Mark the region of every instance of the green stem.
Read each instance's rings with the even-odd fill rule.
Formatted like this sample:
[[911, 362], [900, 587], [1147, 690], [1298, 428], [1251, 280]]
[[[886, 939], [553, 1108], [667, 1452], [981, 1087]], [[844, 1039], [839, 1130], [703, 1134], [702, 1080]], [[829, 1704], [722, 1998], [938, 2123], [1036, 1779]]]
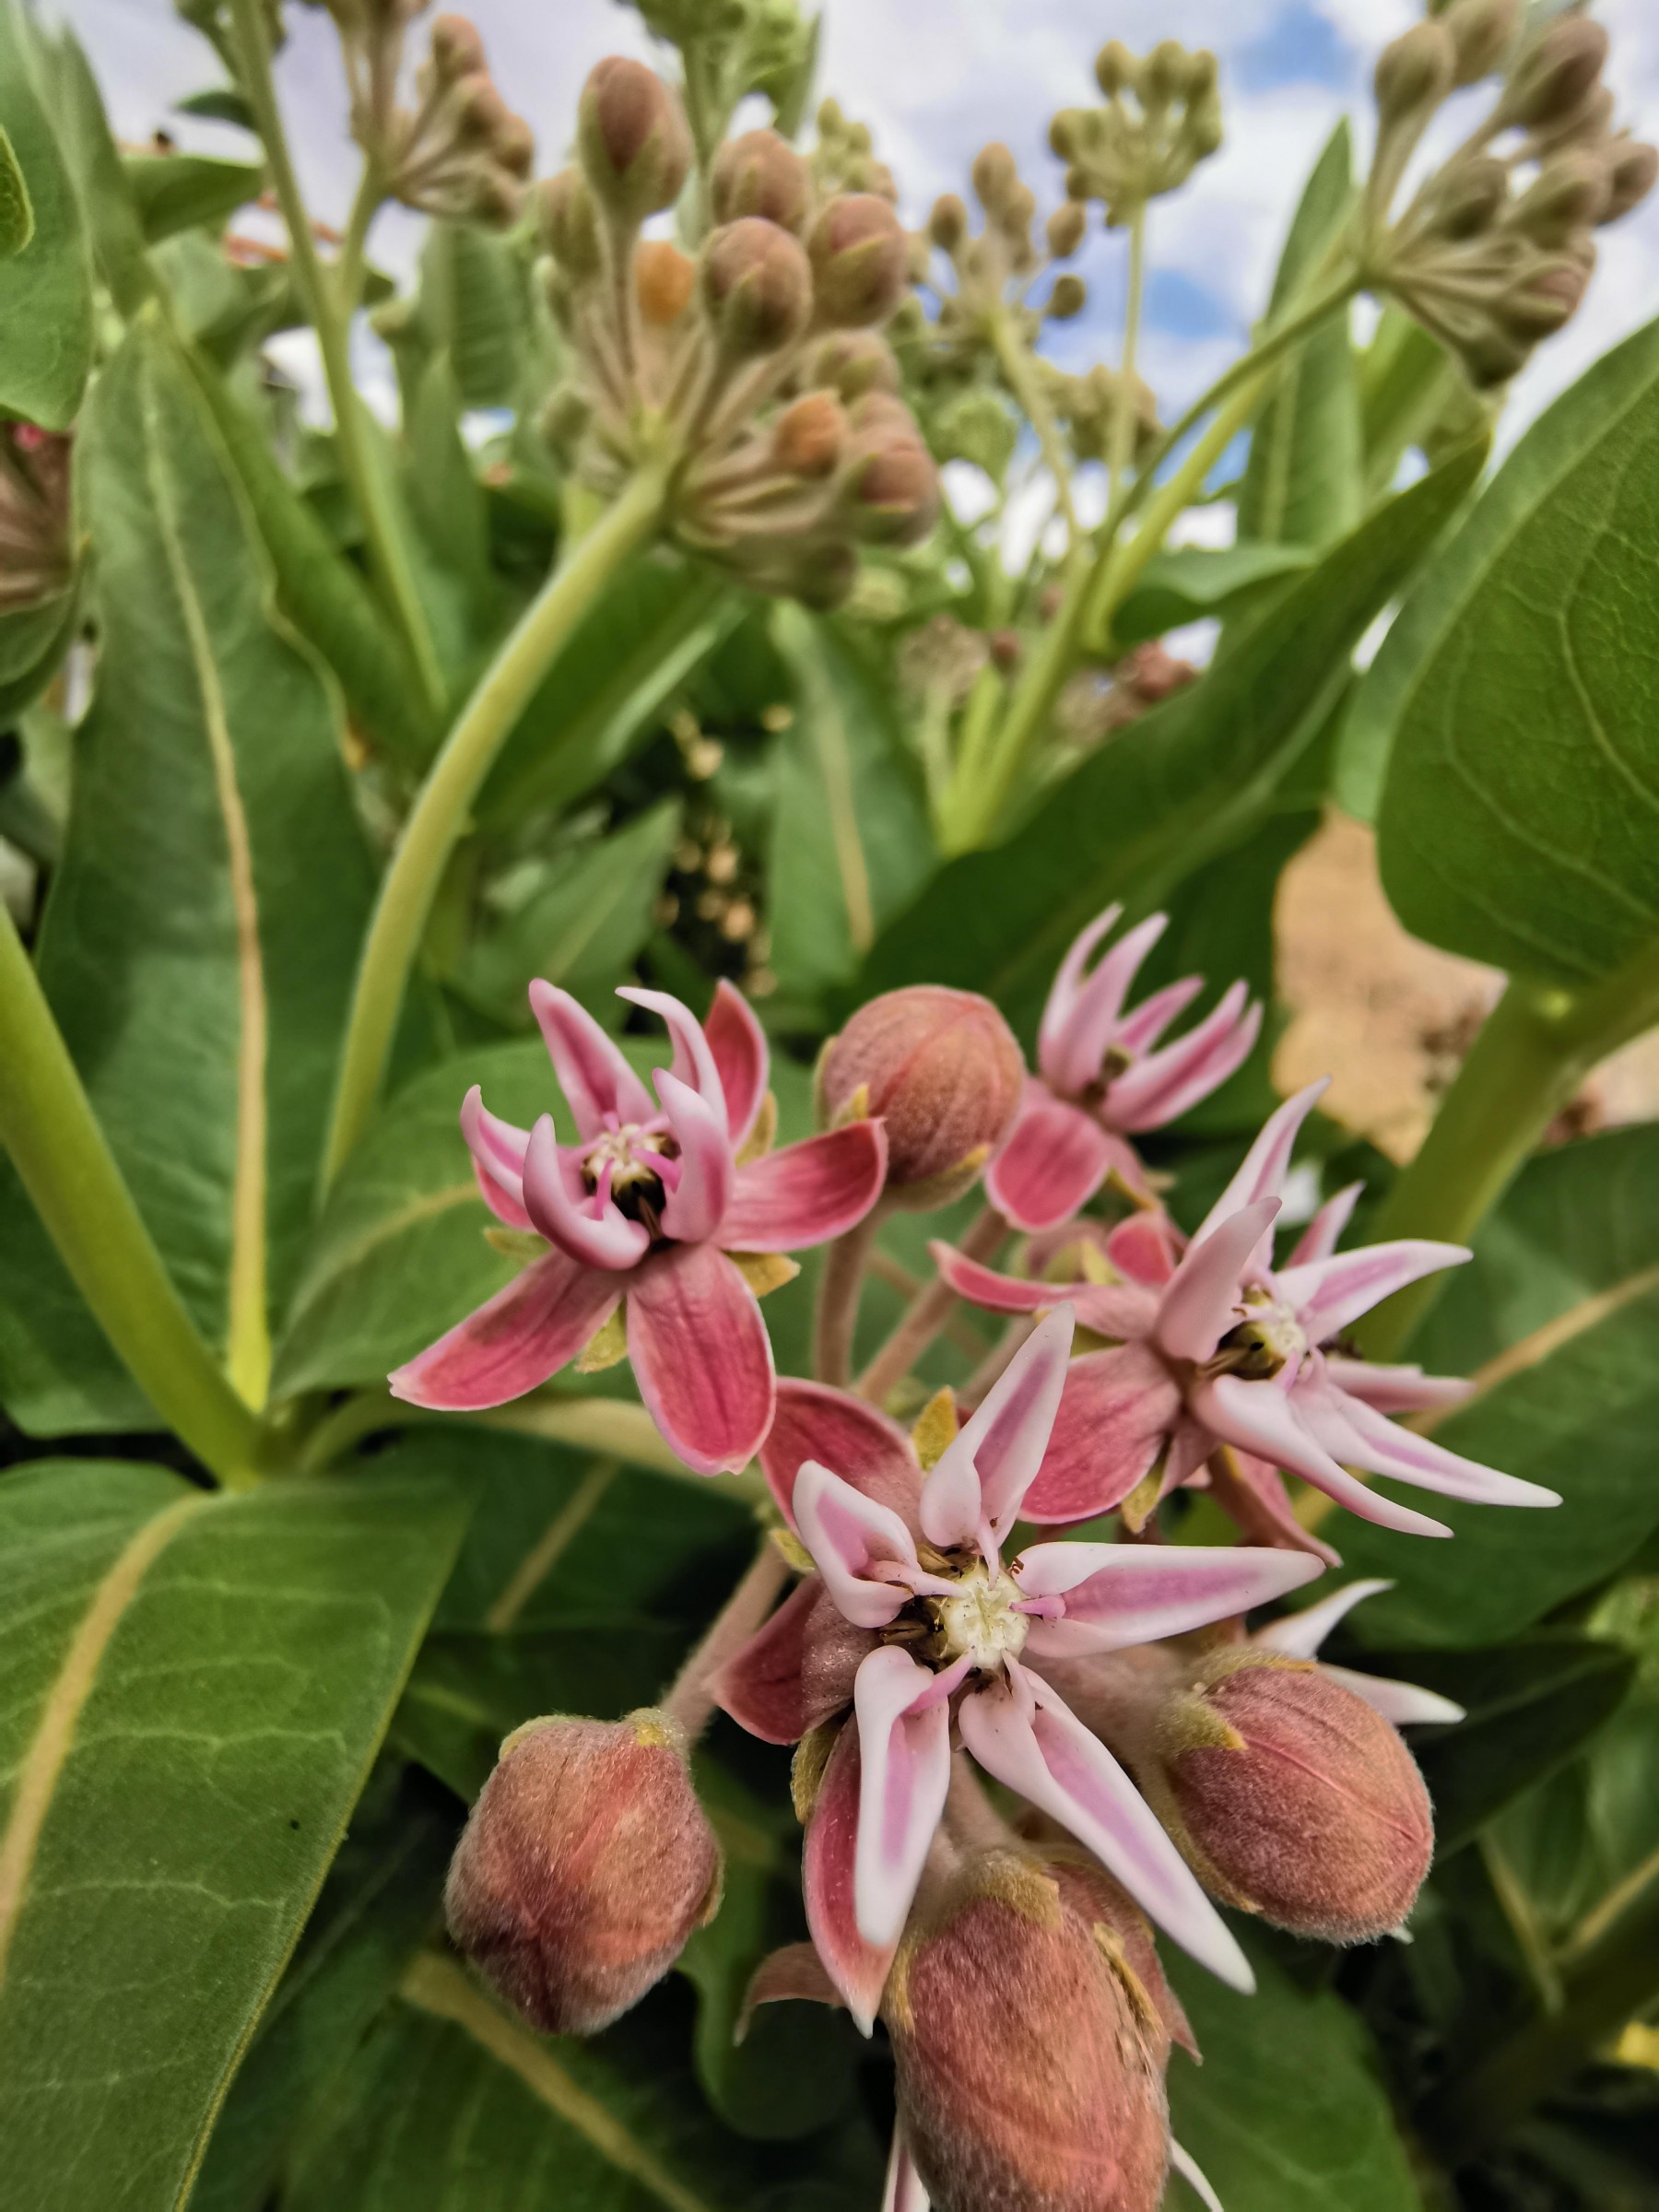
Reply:
[[262, 0], [230, 0], [240, 53], [243, 88], [253, 109], [289, 240], [296, 277], [317, 335], [335, 418], [340, 459], [362, 524], [376, 582], [406, 641], [428, 706], [435, 712], [442, 708], [445, 687], [414, 580], [414, 574], [353, 381], [349, 350], [349, 318], [322, 260], [290, 154], [276, 98]]
[[660, 521], [667, 491], [667, 466], [643, 465], [596, 525], [567, 554], [496, 655], [431, 766], [383, 878], [364, 947], [342, 1058], [324, 1171], [324, 1185], [332, 1182], [373, 1112], [411, 970], [441, 880], [479, 790], [520, 715], [570, 636], [628, 558], [650, 538]]
[[348, 323], [359, 305], [363, 286], [368, 234], [386, 197], [377, 165], [371, 160], [366, 160], [333, 273], [335, 291], [340, 312]]
[[1119, 386], [1110, 433], [1108, 512], [1118, 509], [1122, 481], [1132, 454], [1136, 411], [1134, 403], [1139, 330], [1144, 290], [1147, 206], [1144, 202], [1136, 203], [1130, 221], [1127, 285]]
[[813, 1371], [817, 1380], [843, 1390], [849, 1383], [863, 1283], [875, 1241], [880, 1206], [828, 1246], [820, 1277], [815, 1318]]
[[0, 905], [0, 1137], [66, 1267], [113, 1347], [162, 1418], [224, 1484], [240, 1487], [252, 1479], [258, 1424], [205, 1345], [171, 1280], [104, 1137], [9, 914]]
[[995, 357], [1012, 394], [1035, 429], [1044, 462], [1054, 480], [1059, 508], [1067, 526], [1068, 553], [1077, 549], [1081, 533], [1072, 497], [1069, 469], [1053, 416], [1037, 376], [1033, 358], [1006, 312], [998, 308], [990, 318], [990, 334]]
[[[1465, 1243], [1517, 1173], [1550, 1123], [1600, 1061], [1659, 1020], [1659, 947], [1656, 942], [1597, 984], [1579, 993], [1547, 989], [1515, 978], [1483, 1027], [1415, 1158], [1396, 1181], [1376, 1218], [1375, 1238], [1424, 1237]], [[1355, 1335], [1368, 1357], [1390, 1359], [1404, 1346], [1444, 1284], [1432, 1277], [1398, 1293], [1359, 1324]]]

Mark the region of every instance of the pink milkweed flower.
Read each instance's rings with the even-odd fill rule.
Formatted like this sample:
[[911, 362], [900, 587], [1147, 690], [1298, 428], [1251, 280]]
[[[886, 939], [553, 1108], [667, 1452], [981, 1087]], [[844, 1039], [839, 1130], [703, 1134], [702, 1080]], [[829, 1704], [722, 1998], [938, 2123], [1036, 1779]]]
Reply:
[[1047, 1524], [1077, 1522], [1120, 1503], [1161, 1465], [1161, 1495], [1189, 1480], [1221, 1444], [1270, 1469], [1292, 1472], [1363, 1518], [1410, 1534], [1449, 1535], [1445, 1524], [1387, 1499], [1347, 1470], [1351, 1466], [1456, 1498], [1516, 1506], [1558, 1505], [1558, 1494], [1471, 1461], [1391, 1421], [1389, 1414], [1458, 1403], [1470, 1386], [1409, 1367], [1374, 1367], [1335, 1347], [1353, 1320], [1406, 1284], [1470, 1257], [1465, 1247], [1407, 1239], [1339, 1253], [1334, 1249], [1360, 1188], [1344, 1190], [1318, 1211], [1281, 1270], [1273, 1265], [1273, 1230], [1297, 1132], [1326, 1084], [1318, 1081], [1277, 1110], [1180, 1260], [1149, 1215], [1129, 1223], [1110, 1243], [1124, 1281], [1061, 1287], [999, 1276], [940, 1244], [933, 1247], [943, 1274], [962, 1297], [1001, 1312], [1038, 1312], [1066, 1297], [1084, 1325], [1116, 1343], [1073, 1362], [1047, 1453], [1023, 1508], [1028, 1519]]
[[805, 1842], [804, 1878], [809, 1926], [826, 1968], [866, 2032], [944, 1809], [955, 1735], [986, 1771], [1065, 1826], [1111, 1869], [1153, 1920], [1226, 1981], [1252, 1986], [1241, 1953], [1124, 1771], [1045, 1681], [1041, 1663], [1173, 1636], [1277, 1597], [1324, 1571], [1321, 1561], [1293, 1551], [1067, 1543], [1038, 1545], [1005, 1564], [1001, 1550], [1041, 1459], [1065, 1380], [1074, 1325], [1065, 1305], [1041, 1322], [924, 1479], [909, 1438], [871, 1406], [819, 1385], [785, 1382], [761, 1465], [817, 1569], [721, 1674], [716, 1694], [733, 1717], [768, 1741], [794, 1741], [853, 1707], [823, 1770]]
[[395, 1396], [444, 1411], [493, 1407], [538, 1386], [579, 1354], [626, 1298], [627, 1346], [641, 1396], [665, 1439], [687, 1465], [705, 1474], [740, 1469], [757, 1451], [772, 1419], [775, 1385], [771, 1345], [753, 1289], [730, 1253], [782, 1253], [839, 1237], [865, 1216], [882, 1191], [887, 1152], [879, 1123], [857, 1121], [762, 1157], [745, 1157], [766, 1093], [769, 1053], [758, 1022], [739, 994], [722, 982], [706, 1026], [666, 994], [626, 988], [618, 995], [662, 1017], [673, 1041], [673, 1068], [655, 1072], [655, 1098], [601, 1026], [569, 994], [537, 980], [529, 997], [575, 1124], [576, 1142], [559, 1144], [550, 1112], [525, 1133], [488, 1112], [475, 1086], [460, 1115], [482, 1197], [504, 1224], [538, 1232], [549, 1248], [502, 1290], [389, 1379]]
[[1156, 913], [1131, 930], [1088, 972], [1086, 964], [1123, 912], [1113, 904], [1078, 936], [1055, 975], [1039, 1030], [1038, 1076], [1028, 1078], [1018, 1118], [986, 1175], [987, 1195], [1010, 1222], [1030, 1233], [1063, 1222], [1091, 1196], [1114, 1169], [1136, 1190], [1144, 1175], [1128, 1136], [1170, 1124], [1219, 1087], [1246, 1059], [1259, 1032], [1262, 1011], [1241, 981], [1230, 987], [1212, 1012], [1191, 1030], [1162, 1047], [1157, 1041], [1204, 987], [1202, 977], [1190, 977], [1163, 988], [1126, 1013], [1124, 1005], [1141, 964], [1167, 926], [1167, 916]]

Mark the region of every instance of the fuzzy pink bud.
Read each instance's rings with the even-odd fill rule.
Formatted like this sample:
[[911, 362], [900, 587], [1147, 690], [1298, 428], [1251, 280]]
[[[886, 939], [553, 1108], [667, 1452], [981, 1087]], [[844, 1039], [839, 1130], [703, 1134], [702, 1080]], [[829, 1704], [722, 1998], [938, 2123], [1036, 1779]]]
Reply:
[[812, 309], [812, 278], [802, 246], [788, 231], [760, 217], [745, 217], [712, 233], [704, 249], [702, 266], [703, 297], [710, 322], [729, 357], [742, 359], [779, 350], [803, 335]]
[[1263, 1653], [1232, 1651], [1210, 1661], [1194, 1689], [1171, 1700], [1159, 1718], [1147, 1790], [1198, 1876], [1217, 1896], [1298, 1933], [1345, 1944], [1371, 1940], [1402, 1925], [1411, 1910], [1433, 1853], [1432, 1809], [1415, 1762], [1396, 1731], [1359, 1697], [1314, 1665]]
[[716, 223], [726, 224], [746, 216], [760, 217], [797, 234], [804, 229], [811, 200], [810, 178], [804, 159], [777, 131], [758, 128], [723, 145], [714, 159], [710, 179], [712, 208]]
[[589, 74], [580, 101], [578, 133], [582, 167], [596, 195], [623, 223], [637, 224], [648, 215], [673, 205], [684, 184], [693, 160], [689, 131], [677, 99], [646, 65], [629, 59], [612, 55], [601, 60]]
[[881, 323], [892, 313], [907, 288], [909, 244], [891, 205], [875, 193], [841, 194], [830, 201], [812, 229], [810, 246], [817, 304], [821, 321], [838, 328], [864, 328]]
[[845, 403], [877, 393], [897, 394], [900, 381], [897, 360], [886, 340], [872, 330], [832, 333], [818, 346], [813, 359], [810, 382], [834, 390]]
[[858, 1010], [828, 1049], [818, 1079], [825, 1117], [833, 1120], [865, 1114], [885, 1118], [888, 1149], [888, 1189], [917, 1205], [934, 1205], [968, 1187], [1007, 1131], [1018, 1110], [1025, 1072], [1019, 1047], [996, 1006], [981, 995], [941, 986], [919, 985], [883, 994]]
[[445, 1904], [451, 1936], [508, 2001], [545, 2033], [594, 2033], [636, 2004], [672, 1966], [694, 1929], [711, 1918], [719, 1900], [721, 1852], [691, 1783], [681, 1729], [666, 1713], [643, 1710], [616, 1723], [560, 1717], [531, 1723], [510, 1736], [457, 1846], [446, 1883]]

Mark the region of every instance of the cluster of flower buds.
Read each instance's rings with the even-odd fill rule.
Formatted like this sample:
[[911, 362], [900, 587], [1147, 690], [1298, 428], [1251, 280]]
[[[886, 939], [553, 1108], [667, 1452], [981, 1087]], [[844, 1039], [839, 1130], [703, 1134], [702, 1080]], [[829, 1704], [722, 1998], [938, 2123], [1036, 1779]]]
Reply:
[[1086, 668], [1069, 680], [1055, 708], [1056, 727], [1064, 741], [1079, 752], [1086, 752], [1145, 716], [1151, 709], [1198, 679], [1199, 671], [1194, 665], [1171, 653], [1159, 640], [1149, 640], [1135, 647], [1111, 669]]
[[1121, 407], [1127, 406], [1134, 418], [1133, 454], [1143, 457], [1156, 444], [1159, 434], [1157, 401], [1150, 388], [1136, 375], [1127, 392], [1122, 374], [1099, 362], [1080, 375], [1070, 374], [1043, 360], [1038, 365], [1041, 386], [1053, 413], [1065, 430], [1075, 457], [1080, 462], [1109, 459], [1112, 444], [1113, 426]]
[[896, 206], [900, 194], [892, 170], [876, 156], [873, 135], [868, 125], [847, 117], [837, 100], [829, 97], [820, 103], [816, 119], [818, 138], [808, 160], [817, 191], [825, 197], [838, 192], [870, 193]]
[[1216, 56], [1207, 51], [1190, 52], [1172, 41], [1162, 41], [1143, 59], [1137, 59], [1116, 39], [1106, 43], [1096, 58], [1095, 74], [1106, 101], [1102, 107], [1066, 109], [1053, 118], [1050, 147], [1067, 165], [1066, 190], [1076, 202], [1101, 201], [1108, 226], [1122, 225], [1150, 200], [1178, 189], [1200, 162], [1219, 149], [1223, 134]]
[[325, 0], [339, 30], [350, 91], [352, 131], [388, 195], [422, 213], [458, 221], [504, 228], [518, 218], [535, 157], [530, 126], [508, 109], [490, 76], [478, 30], [469, 19], [442, 14], [432, 24], [429, 56], [416, 74], [416, 106], [407, 108], [399, 97], [406, 34], [429, 0]]
[[857, 546], [915, 544], [933, 525], [939, 500], [936, 470], [899, 391], [898, 365], [878, 332], [906, 289], [907, 244], [889, 203], [873, 193], [818, 194], [806, 163], [777, 132], [752, 130], [719, 147], [708, 175], [713, 228], [695, 262], [668, 241], [641, 241], [641, 223], [677, 200], [691, 167], [691, 141], [679, 101], [650, 69], [613, 57], [593, 71], [581, 100], [580, 163], [543, 187], [542, 229], [552, 258], [550, 294], [572, 344], [574, 377], [551, 403], [550, 422], [572, 441], [581, 466], [600, 489], [611, 490], [646, 455], [673, 460], [669, 526], [680, 541], [758, 587], [827, 606], [843, 598], [857, 576]]
[[62, 593], [71, 581], [73, 563], [70, 521], [70, 439], [21, 422], [0, 423], [0, 613], [31, 607]]
[[[1576, 10], [1524, 29], [1520, 0], [1457, 0], [1405, 33], [1382, 52], [1376, 73], [1379, 139], [1364, 206], [1359, 258], [1364, 281], [1391, 295], [1459, 359], [1474, 384], [1505, 382], [1523, 367], [1535, 347], [1567, 324], [1583, 298], [1595, 261], [1594, 231], [1626, 215], [1650, 194], [1659, 174], [1659, 151], [1614, 128], [1614, 98], [1601, 79], [1610, 43], [1605, 28]], [[1453, 154], [1423, 182], [1396, 218], [1390, 214], [1406, 167], [1430, 124], [1454, 92], [1496, 77], [1490, 109]]]
[[796, 0], [633, 0], [648, 30], [680, 50], [688, 77], [695, 75], [700, 88], [700, 113], [716, 138], [723, 134], [733, 112], [746, 95], [757, 92], [770, 100], [787, 129], [797, 119], [808, 90], [816, 59], [817, 23], [803, 17]]

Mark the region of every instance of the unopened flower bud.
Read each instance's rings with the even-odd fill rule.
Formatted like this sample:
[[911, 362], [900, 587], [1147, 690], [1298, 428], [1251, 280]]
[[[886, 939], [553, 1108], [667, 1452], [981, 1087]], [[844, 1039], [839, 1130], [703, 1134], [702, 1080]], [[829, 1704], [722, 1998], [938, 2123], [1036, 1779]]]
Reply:
[[1149, 106], [1168, 105], [1185, 90], [1188, 59], [1185, 50], [1174, 40], [1159, 41], [1147, 57], [1141, 69], [1140, 89], [1143, 100]]
[[666, 327], [677, 322], [689, 303], [696, 283], [696, 264], [668, 240], [641, 241], [634, 256], [635, 287], [644, 322], [655, 327]]
[[1614, 143], [1609, 167], [1609, 187], [1607, 202], [1600, 219], [1602, 226], [1618, 220], [1649, 196], [1659, 179], [1659, 148], [1625, 137]]
[[1566, 152], [1549, 162], [1517, 203], [1512, 219], [1515, 229], [1536, 244], [1558, 249], [1598, 222], [1607, 203], [1610, 180], [1607, 163], [1585, 149]]
[[1456, 85], [1466, 88], [1492, 75], [1500, 66], [1514, 42], [1520, 21], [1520, 0], [1457, 0], [1440, 14], [1439, 19], [1453, 40], [1456, 52]]
[[954, 253], [960, 246], [968, 233], [969, 221], [966, 205], [957, 194], [944, 194], [936, 199], [930, 214], [929, 230], [933, 242], [947, 253]]
[[891, 313], [906, 288], [908, 260], [907, 240], [891, 206], [882, 197], [867, 193], [838, 195], [827, 205], [811, 231], [810, 251], [817, 307], [821, 321], [837, 327], [864, 328], [881, 323]]
[[1046, 237], [1050, 254], [1056, 259], [1066, 259], [1077, 251], [1086, 233], [1087, 209], [1081, 202], [1068, 199], [1049, 217], [1046, 228]]
[[1006, 206], [1019, 179], [1014, 156], [1006, 144], [993, 141], [981, 149], [971, 162], [971, 178], [975, 194], [986, 211], [996, 212]]
[[1375, 68], [1374, 88], [1380, 123], [1385, 129], [1419, 115], [1424, 109], [1437, 107], [1452, 89], [1457, 72], [1457, 50], [1450, 33], [1441, 22], [1426, 21], [1414, 26], [1384, 47]]
[[598, 198], [623, 222], [636, 225], [648, 215], [673, 205], [685, 182], [692, 162], [691, 138], [678, 100], [648, 66], [626, 57], [611, 56], [601, 60], [589, 74], [580, 101], [578, 135], [583, 170]]
[[1057, 321], [1069, 320], [1082, 312], [1087, 304], [1087, 287], [1081, 278], [1071, 273], [1065, 273], [1056, 278], [1043, 309], [1046, 319]]
[[988, 639], [989, 656], [993, 665], [1002, 674], [1011, 673], [1018, 665], [1021, 655], [1021, 645], [1018, 631], [1006, 628], [991, 632]]
[[467, 18], [455, 15], [442, 15], [434, 19], [431, 29], [430, 49], [433, 65], [441, 78], [451, 82], [487, 70], [487, 62], [482, 39], [476, 26]]
[[570, 166], [538, 185], [536, 198], [537, 213], [543, 240], [563, 273], [575, 284], [585, 283], [598, 273], [602, 263], [598, 214], [594, 196], [581, 171]]
[[680, 1728], [666, 1714], [644, 1710], [617, 1723], [559, 1718], [532, 1723], [511, 1736], [468, 1820], [450, 1868], [444, 1902], [452, 1938], [510, 2002], [544, 2033], [595, 2033], [634, 2005], [672, 1966], [694, 1929], [712, 1916], [721, 1881], [721, 1852], [691, 1783]]
[[1193, 1690], [1171, 1700], [1159, 1719], [1155, 1754], [1143, 1778], [1158, 1809], [1201, 1880], [1218, 1897], [1298, 1933], [1345, 1944], [1371, 1940], [1402, 1925], [1412, 1907], [1432, 1856], [1433, 1835], [1430, 1805], [1416, 1764], [1396, 1731], [1355, 1693], [1310, 1663], [1235, 1649], [1209, 1662]]
[[888, 1148], [888, 1190], [920, 1206], [945, 1203], [936, 1192], [957, 1193], [968, 1188], [1007, 1132], [1018, 1106], [1025, 1073], [1020, 1049], [997, 1007], [981, 995], [942, 986], [917, 985], [881, 995], [858, 1010], [827, 1050], [818, 1079], [823, 1117], [833, 1122], [856, 1111], [885, 1119]]
[[1168, 2124], [1160, 2060], [1153, 2056], [1126, 1989], [1053, 1879], [1023, 1854], [1006, 1851], [973, 1860], [939, 1901], [924, 1912], [899, 1951], [882, 2006], [894, 2053], [900, 2131], [937, 2212], [1156, 2212], [1166, 2179]]
[[1110, 99], [1135, 84], [1138, 65], [1124, 41], [1114, 39], [1110, 41], [1100, 51], [1095, 59], [1095, 76], [1103, 94]]
[[898, 546], [914, 545], [927, 535], [937, 518], [940, 498], [937, 471], [913, 424], [908, 433], [895, 433], [871, 447], [851, 468], [849, 487], [853, 524], [859, 535], [873, 543]]
[[803, 335], [812, 309], [812, 276], [803, 246], [787, 231], [765, 218], [747, 216], [713, 232], [704, 247], [701, 288], [710, 321], [729, 358], [741, 359], [777, 351]]
[[782, 412], [772, 433], [772, 457], [780, 468], [794, 476], [808, 479], [821, 478], [835, 469], [850, 428], [844, 409], [832, 393], [819, 390], [807, 393]]
[[1594, 88], [1607, 57], [1609, 43], [1607, 31], [1585, 15], [1576, 14], [1555, 20], [1519, 60], [1500, 105], [1497, 117], [1503, 124], [1534, 130], [1564, 121], [1574, 113]]
[[804, 229], [810, 206], [810, 182], [806, 162], [779, 133], [771, 129], [756, 129], [721, 146], [711, 171], [711, 202], [716, 223], [726, 224], [747, 216], [762, 218], [798, 234]]
[[1443, 237], [1455, 241], [1468, 240], [1489, 228], [1507, 200], [1509, 190], [1509, 172], [1507, 165], [1492, 157], [1481, 155], [1451, 166], [1439, 195], [1435, 227]]
[[897, 394], [901, 381], [897, 360], [884, 338], [870, 330], [834, 333], [820, 342], [812, 358], [810, 382], [832, 389], [847, 403], [872, 393]]
[[1594, 263], [1594, 247], [1585, 260], [1568, 252], [1542, 265], [1505, 292], [1495, 309], [1496, 321], [1506, 333], [1530, 345], [1554, 335], [1572, 317], [1583, 301]]

